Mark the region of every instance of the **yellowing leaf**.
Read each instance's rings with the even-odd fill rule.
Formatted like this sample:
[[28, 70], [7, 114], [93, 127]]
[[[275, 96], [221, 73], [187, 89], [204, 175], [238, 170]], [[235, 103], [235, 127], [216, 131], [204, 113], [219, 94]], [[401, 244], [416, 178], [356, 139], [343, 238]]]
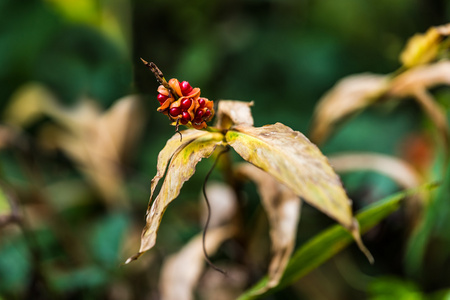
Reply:
[[9, 215], [11, 212], [11, 206], [2, 188], [0, 186], [0, 216], [5, 215]]
[[335, 128], [337, 123], [346, 117], [372, 104], [379, 96], [385, 92], [388, 82], [387, 76], [371, 74], [361, 74], [348, 77], [341, 80], [328, 92], [323, 96], [316, 107], [313, 122], [311, 134], [311, 140], [316, 143], [322, 143], [330, 134]]
[[315, 145], [310, 142], [304, 135], [280, 123], [269, 125], [258, 128], [247, 126], [238, 126], [226, 133], [226, 140], [244, 159], [267, 172], [291, 189], [306, 201], [340, 223], [351, 232], [360, 248], [371, 261], [371, 255], [363, 245], [359, 234], [358, 223], [353, 217], [351, 209], [351, 201], [347, 196], [338, 177], [329, 164], [326, 158]]
[[178, 152], [184, 149], [187, 145], [191, 143], [198, 138], [202, 136], [207, 135], [207, 132], [193, 129], [181, 131], [183, 137], [181, 141], [179, 134], [175, 134], [172, 138], [168, 140], [164, 148], [160, 152], [158, 156], [157, 167], [157, 173], [151, 182], [150, 203], [155, 189], [159, 181], [164, 175], [168, 164], [173, 155]]
[[9, 106], [5, 109], [5, 122], [14, 126], [20, 127], [24, 127], [33, 122], [43, 114], [46, 107], [54, 102], [54, 98], [49, 90], [41, 84], [35, 83], [29, 83], [20, 87], [11, 97]]
[[301, 201], [299, 197], [284, 185], [275, 180], [272, 176], [250, 164], [245, 163], [237, 168], [237, 173], [247, 177], [256, 183], [262, 199], [263, 206], [268, 216], [270, 227], [270, 236], [272, 244], [272, 257], [269, 267], [267, 284], [254, 292], [255, 295], [263, 293], [273, 287], [278, 285], [280, 279], [283, 274], [293, 250], [294, 249], [298, 223], [301, 209]]
[[[179, 195], [182, 185], [194, 174], [196, 165], [201, 159], [209, 157], [218, 145], [222, 144], [223, 136], [221, 133], [204, 132], [197, 138], [187, 143], [174, 154], [168, 166], [167, 173], [159, 194], [147, 211], [146, 224], [141, 237], [141, 245], [139, 253], [127, 259], [126, 264], [138, 258], [143, 253], [153, 247], [155, 243], [158, 229], [164, 213], [168, 205]], [[166, 157], [166, 153], [162, 156]], [[151, 188], [154, 190], [154, 186]]]
[[16, 222], [20, 220], [18, 205], [14, 198], [12, 196], [11, 192], [4, 186], [0, 184], [0, 230], [4, 226], [10, 223]]
[[450, 24], [446, 24], [441, 26], [429, 28], [425, 34], [417, 34], [408, 40], [407, 44], [404, 49], [400, 55], [400, 60], [404, 66], [408, 68], [419, 65], [425, 64], [431, 62], [437, 58], [438, 56], [441, 45], [442, 38], [450, 35]]
[[227, 142], [246, 160], [267, 172], [293, 190], [306, 201], [337, 220], [349, 229], [352, 225], [351, 202], [347, 197], [343, 189], [338, 176], [334, 172], [325, 157], [321, 154], [320, 150], [303, 135], [280, 123], [269, 125], [257, 128], [240, 126], [227, 132], [226, 137]]
[[400, 55], [400, 60], [405, 67], [411, 67], [416, 65], [425, 64], [433, 60], [437, 55], [439, 47], [439, 44], [441, 40], [441, 36], [437, 30], [433, 26], [424, 34], [417, 34], [410, 38], [405, 48]]

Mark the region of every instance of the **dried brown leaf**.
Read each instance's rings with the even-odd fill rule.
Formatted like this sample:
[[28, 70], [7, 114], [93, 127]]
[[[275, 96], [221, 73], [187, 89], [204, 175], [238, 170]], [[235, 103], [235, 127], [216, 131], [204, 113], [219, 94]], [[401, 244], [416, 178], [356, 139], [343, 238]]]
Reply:
[[428, 89], [441, 84], [450, 85], [450, 62], [445, 60], [434, 64], [414, 67], [389, 80], [387, 76], [373, 75], [357, 75], [351, 76], [342, 80], [330, 91], [322, 98], [316, 108], [314, 118], [312, 124], [311, 139], [317, 143], [321, 143], [330, 135], [336, 124], [344, 118], [368, 106], [384, 95], [397, 98], [414, 97], [423, 108], [430, 118], [436, 125], [439, 130], [444, 143], [444, 148], [449, 149], [449, 130], [444, 111], [427, 91]]
[[416, 99], [423, 109], [428, 115], [430, 119], [436, 126], [438, 130], [442, 140], [446, 157], [447, 163], [449, 159], [450, 142], [449, 140], [450, 136], [450, 132], [449, 127], [447, 121], [445, 109], [440, 106], [429, 92], [425, 90], [417, 90], [415, 94]]
[[[342, 173], [356, 171], [372, 171], [386, 176], [390, 178], [402, 188], [406, 189], [418, 187], [425, 182], [424, 178], [420, 175], [418, 171], [407, 162], [395, 157], [373, 153], [342, 153], [329, 157], [330, 163], [338, 173]], [[428, 191], [422, 191], [416, 195], [409, 197], [406, 203], [406, 211], [408, 215], [408, 219], [411, 229], [415, 227], [420, 219], [420, 216], [423, 212], [423, 208], [430, 196]]]
[[[202, 244], [202, 235], [200, 234], [195, 237], [186, 245], [180, 251], [166, 259], [163, 265], [161, 273], [160, 287], [162, 298], [166, 300], [175, 299], [193, 299], [193, 292], [205, 266], [205, 262]], [[225, 240], [230, 238], [237, 232], [236, 228], [230, 222], [236, 213], [237, 208], [236, 197], [231, 187], [222, 183], [211, 183], [206, 188], [206, 192], [211, 208], [211, 223], [205, 241], [205, 246], [207, 253], [214, 254], [218, 248]], [[208, 210], [203, 210], [202, 214], [205, 218]], [[200, 201], [204, 204], [204, 198]]]
[[[206, 193], [211, 207], [209, 228], [212, 228], [229, 223], [234, 216], [238, 207], [236, 193], [230, 186], [223, 183], [217, 182], [210, 182], [206, 187]], [[201, 199], [202, 207], [202, 224], [206, 224], [208, 213], [207, 204], [202, 193]]]
[[109, 139], [112, 151], [116, 151], [118, 162], [128, 155], [127, 154], [131, 153], [136, 142], [141, 133], [144, 123], [144, 117], [140, 101], [138, 95], [129, 95], [120, 99], [108, 110], [102, 115], [98, 125], [99, 127], [99, 135]]
[[223, 274], [211, 268], [206, 269], [205, 273], [202, 277], [198, 285], [198, 290], [199, 299], [230, 300], [237, 300], [247, 286], [250, 276], [247, 268], [241, 264], [227, 264], [227, 276], [224, 277]]
[[123, 159], [135, 142], [142, 126], [143, 116], [139, 107], [139, 98], [135, 95], [131, 95], [118, 100], [108, 111], [103, 112], [94, 100], [82, 99], [75, 107], [69, 108], [62, 107], [45, 87], [39, 84], [32, 83], [23, 86], [15, 93], [11, 100], [11, 104], [6, 111], [6, 120], [14, 126], [23, 127], [32, 122], [39, 116], [46, 115], [52, 118], [58, 123], [59, 127], [48, 125], [43, 127], [40, 136], [42, 145], [63, 150], [78, 164], [78, 168], [87, 175], [109, 204], [114, 205], [124, 202], [125, 198], [121, 173], [119, 167]]
[[[202, 273], [205, 265], [202, 243], [202, 234], [196, 236], [176, 254], [172, 255], [164, 262], [161, 273], [160, 284], [160, 290], [162, 299], [167, 300], [189, 300], [194, 299], [193, 292]], [[226, 240], [233, 236], [236, 230], [234, 226], [229, 225], [211, 229], [208, 233], [208, 237], [205, 241], [205, 245], [207, 252], [211, 254], [216, 252], [219, 246]]]
[[171, 160], [167, 169], [167, 173], [159, 194], [147, 211], [146, 225], [142, 233], [140, 252], [126, 260], [126, 264], [138, 258], [143, 253], [153, 247], [155, 243], [158, 229], [164, 213], [168, 205], [179, 195], [182, 185], [194, 174], [196, 165], [201, 159], [209, 157], [218, 145], [222, 144], [223, 135], [219, 133], [203, 132], [198, 138], [186, 144], [173, 155]]
[[428, 89], [438, 85], [450, 85], [450, 61], [445, 60], [433, 64], [416, 67], [406, 71], [393, 79], [390, 85], [389, 92], [390, 95], [398, 97], [402, 97], [413, 96], [416, 90], [421, 89]]
[[109, 110], [103, 113], [94, 101], [88, 100], [81, 101], [73, 110], [60, 107], [54, 103], [44, 107], [44, 111], [66, 129], [54, 128], [46, 128], [42, 136], [46, 144], [62, 149], [77, 163], [80, 170], [86, 174], [102, 194], [104, 199], [111, 205], [124, 204], [126, 197], [123, 190], [122, 174], [119, 167], [127, 151], [136, 141], [143, 124], [143, 116], [140, 112], [138, 97], [131, 95], [118, 100]]
[[294, 193], [267, 173], [250, 164], [242, 164], [237, 169], [237, 173], [246, 177], [255, 182], [262, 199], [263, 206], [268, 216], [270, 227], [270, 236], [272, 244], [272, 258], [269, 266], [268, 277], [269, 279], [266, 285], [255, 293], [260, 294], [273, 287], [278, 285], [280, 279], [283, 274], [293, 250], [294, 249], [298, 223], [300, 218], [301, 204], [300, 198]]
[[373, 153], [341, 153], [328, 157], [331, 165], [332, 165], [336, 172], [346, 172], [364, 170], [374, 171], [387, 176], [393, 180], [403, 188], [412, 188], [418, 186], [424, 182], [422, 176], [411, 166], [406, 162], [400, 159], [390, 156]]
[[351, 209], [351, 201], [346, 195], [339, 178], [329, 164], [326, 158], [315, 145], [310, 142], [304, 135], [280, 123], [269, 125], [258, 128], [247, 126], [238, 126], [226, 133], [226, 140], [230, 146], [247, 161], [267, 172], [284, 184], [311, 205], [317, 208], [340, 223], [351, 232], [360, 248], [371, 261], [372, 257], [362, 243], [357, 222], [353, 217]]
[[216, 126], [221, 129], [227, 129], [234, 125], [246, 125], [253, 126], [254, 122], [251, 112], [250, 107], [253, 106], [253, 102], [249, 102], [226, 100], [221, 100], [218, 105], [217, 118], [217, 122]]
[[9, 146], [14, 143], [14, 142], [18, 137], [18, 133], [16, 130], [9, 126], [0, 125], [0, 150], [1, 150], [8, 147]]
[[328, 92], [321, 98], [315, 110], [312, 126], [311, 140], [317, 143], [322, 143], [330, 134], [340, 120], [372, 104], [379, 96], [385, 92], [388, 86], [388, 80], [387, 76], [371, 74], [360, 74], [347, 77], [341, 80]]
[[44, 113], [47, 106], [53, 104], [54, 98], [50, 91], [43, 85], [36, 83], [29, 83], [20, 87], [11, 97], [9, 106], [5, 110], [4, 114], [6, 123], [10, 124], [17, 127], [24, 127], [33, 122]]
[[450, 36], [450, 23], [448, 24], [442, 25], [435, 27], [434, 27], [438, 32], [440, 35], [445, 36]]
[[428, 89], [438, 85], [450, 85], [450, 61], [442, 61], [434, 64], [416, 67], [403, 73], [392, 80], [388, 94], [389, 95], [397, 97], [414, 97], [421, 106], [432, 122], [434, 122], [439, 131], [441, 137], [443, 141], [446, 154], [449, 155], [450, 141], [449, 142], [450, 131], [448, 125], [445, 111], [430, 94], [427, 90]]

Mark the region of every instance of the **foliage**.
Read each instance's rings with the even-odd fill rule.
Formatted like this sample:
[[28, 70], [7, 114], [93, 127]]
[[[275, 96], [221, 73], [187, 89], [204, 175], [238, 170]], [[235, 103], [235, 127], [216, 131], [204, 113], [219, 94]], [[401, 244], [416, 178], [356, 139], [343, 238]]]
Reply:
[[[283, 276], [280, 281], [279, 285], [274, 287], [273, 292], [295, 282], [312, 270], [340, 251], [347, 246], [351, 239], [350, 235], [346, 232], [342, 226], [336, 225], [319, 234], [310, 241], [297, 250], [290, 261]], [[414, 189], [403, 192], [378, 201], [365, 209], [356, 216], [361, 226], [361, 232], [364, 233], [376, 226], [379, 222], [398, 209], [402, 200], [415, 193], [432, 188], [432, 186], [423, 186], [419, 189]], [[261, 285], [266, 285], [267, 278], [264, 278], [251, 289], [250, 289], [238, 299], [252, 299], [260, 288]]]
[[[448, 297], [450, 270], [449, 214], [448, 117], [450, 93], [448, 87], [448, 26], [432, 26], [449, 21], [449, 5], [442, 1], [189, 1], [97, 1], [35, 0], [24, 3], [8, 0], [0, 1], [1, 28], [0, 43], [0, 299], [234, 299], [252, 292], [269, 299], [444, 299]], [[183, 131], [183, 140], [167, 125], [167, 117], [158, 113], [154, 90], [159, 89], [138, 57], [150, 57], [168, 74], [188, 80], [214, 101], [215, 129]], [[352, 211], [345, 205], [335, 210], [316, 201], [329, 199], [323, 190], [345, 188], [339, 203], [350, 197], [353, 211], [385, 207], [386, 214], [393, 193], [439, 180], [439, 187], [431, 191], [424, 189], [401, 201], [400, 207], [362, 236], [365, 244], [376, 260], [372, 266], [355, 247], [343, 247], [352, 241], [350, 235], [316, 208], [320, 209], [353, 230]], [[170, 178], [180, 178], [174, 168], [186, 166], [185, 173], [160, 208], [160, 218], [154, 219], [159, 238], [153, 248], [134, 263], [122, 265], [138, 248], [148, 196], [162, 196]], [[206, 266], [201, 245], [206, 211], [198, 194], [207, 173], [220, 151], [234, 143], [234, 149], [221, 156], [205, 190], [211, 205], [211, 221], [204, 244], [214, 264], [227, 272], [228, 277]], [[321, 246], [321, 255], [302, 255], [330, 227], [340, 233], [336, 241], [343, 249]], [[311, 153], [298, 159], [288, 142], [303, 144]], [[262, 158], [275, 155], [285, 170], [280, 173]], [[201, 104], [186, 109], [185, 119], [194, 120]], [[311, 171], [328, 176], [317, 190]], [[251, 155], [256, 144], [261, 148], [261, 156]], [[318, 167], [309, 169], [306, 161], [314, 160]], [[269, 139], [271, 131], [286, 138]], [[220, 101], [221, 97], [245, 102]], [[252, 161], [262, 169], [257, 168], [242, 160]], [[365, 219], [358, 219], [365, 232]], [[191, 158], [192, 150], [203, 149]], [[292, 166], [296, 171], [282, 175]], [[149, 185], [149, 175], [157, 173]], [[308, 187], [297, 184], [306, 180]]]

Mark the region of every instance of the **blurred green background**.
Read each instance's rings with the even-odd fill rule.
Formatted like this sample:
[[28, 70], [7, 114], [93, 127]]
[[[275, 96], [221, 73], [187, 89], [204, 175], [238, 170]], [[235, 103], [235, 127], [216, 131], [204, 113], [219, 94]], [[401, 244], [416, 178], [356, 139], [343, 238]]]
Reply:
[[[125, 267], [118, 267], [127, 257], [137, 251], [149, 194], [150, 180], [155, 173], [157, 154], [175, 131], [165, 116], [157, 112], [156, 89], [158, 85], [150, 71], [140, 61], [140, 57], [156, 63], [168, 79], [174, 77], [201, 88], [202, 95], [212, 100], [225, 99], [255, 101], [253, 112], [256, 126], [281, 122], [307, 135], [314, 107], [322, 95], [344, 76], [361, 72], [390, 73], [400, 67], [398, 56], [408, 38], [433, 26], [446, 23], [450, 18], [450, 4], [444, 0], [367, 0], [299, 0], [267, 1], [247, 0], [216, 1], [38, 0], [20, 1], [0, 0], [0, 133], [0, 149], [1, 185], [6, 198], [14, 199], [25, 225], [7, 224], [0, 227], [0, 299], [158, 299], [158, 274], [162, 258], [179, 249], [202, 228], [198, 221], [198, 196], [202, 181], [212, 162], [200, 163], [196, 175], [185, 185], [179, 198], [172, 204], [163, 221], [156, 248], [137, 262]], [[300, 281], [296, 286], [274, 295], [270, 299], [358, 299], [370, 297], [377, 299], [419, 299], [450, 286], [449, 240], [441, 224], [442, 239], [434, 242], [443, 250], [431, 253], [435, 261], [405, 266], [406, 233], [404, 216], [397, 214], [367, 236], [367, 244], [378, 260], [371, 268], [353, 247]], [[109, 194], [91, 182], [95, 172], [108, 172], [100, 167], [92, 172], [86, 160], [78, 159], [62, 144], [49, 145], [49, 135], [41, 133], [49, 124], [62, 130], [76, 132], [67, 120], [45, 112], [11, 131], [8, 112], [20, 88], [31, 82], [44, 87], [53, 95], [57, 107], [75, 111], [84, 98], [91, 98], [103, 111], [112, 108], [119, 98], [138, 93], [143, 125], [140, 133], [120, 156], [120, 173], [113, 189], [120, 183], [121, 195], [117, 203], [107, 199]], [[344, 125], [321, 149], [327, 154], [343, 151], [370, 151], [400, 156], [405, 138], [430, 126], [415, 103], [405, 102], [394, 107], [371, 108]], [[344, 183], [357, 209], [395, 191], [399, 188], [388, 179], [372, 173], [343, 175]], [[299, 228], [298, 245], [333, 222], [305, 205]], [[253, 188], [248, 186], [250, 220], [259, 204]], [[439, 100], [448, 108], [450, 92], [441, 88]], [[260, 266], [253, 271], [253, 282], [264, 274], [266, 266]], [[124, 129], [123, 137], [131, 133], [132, 125], [114, 127], [114, 133]], [[83, 114], [71, 114], [74, 121], [85, 122]], [[14, 215], [14, 206], [3, 210]]]

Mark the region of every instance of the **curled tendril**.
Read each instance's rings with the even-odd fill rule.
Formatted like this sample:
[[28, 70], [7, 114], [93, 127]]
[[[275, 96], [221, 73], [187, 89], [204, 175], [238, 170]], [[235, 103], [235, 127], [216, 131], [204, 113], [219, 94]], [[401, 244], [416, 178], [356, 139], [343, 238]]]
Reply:
[[230, 149], [231, 148], [227, 147], [219, 153], [216, 158], [213, 165], [207, 174], [203, 183], [202, 191], [204, 196], [207, 207], [207, 217], [204, 228], [202, 238], [202, 243], [203, 251], [205, 258], [206, 262], [214, 269], [219, 272], [225, 275], [227, 275], [225, 271], [221, 269], [212, 263], [206, 250], [205, 243], [207, 230], [210, 222], [211, 212], [211, 208], [206, 192], [206, 185], [209, 178], [211, 174], [218, 162], [221, 156], [230, 150]]

